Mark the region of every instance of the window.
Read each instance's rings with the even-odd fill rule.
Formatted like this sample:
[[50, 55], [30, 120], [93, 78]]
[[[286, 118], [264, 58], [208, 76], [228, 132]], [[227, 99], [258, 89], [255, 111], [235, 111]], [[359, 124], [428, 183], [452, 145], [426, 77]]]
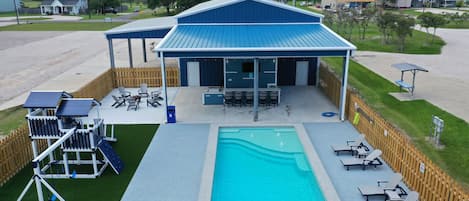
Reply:
[[253, 73], [254, 69], [254, 62], [243, 62], [242, 65], [242, 72], [245, 73]]

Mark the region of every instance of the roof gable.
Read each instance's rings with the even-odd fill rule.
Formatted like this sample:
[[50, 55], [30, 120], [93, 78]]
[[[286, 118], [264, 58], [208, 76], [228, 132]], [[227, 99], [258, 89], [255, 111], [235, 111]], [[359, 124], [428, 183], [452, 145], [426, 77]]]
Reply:
[[283, 23], [308, 22], [308, 23], [321, 21], [322, 15], [317, 14], [294, 7], [269, 0], [214, 0], [200, 4], [176, 16], [178, 19], [178, 23]]

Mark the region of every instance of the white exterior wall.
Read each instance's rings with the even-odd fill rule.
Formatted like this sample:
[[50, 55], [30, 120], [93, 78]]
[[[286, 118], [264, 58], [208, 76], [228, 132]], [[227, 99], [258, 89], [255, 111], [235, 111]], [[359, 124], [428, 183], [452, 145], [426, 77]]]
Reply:
[[411, 6], [411, 0], [397, 0], [397, 5], [395, 5], [399, 8], [410, 8]]

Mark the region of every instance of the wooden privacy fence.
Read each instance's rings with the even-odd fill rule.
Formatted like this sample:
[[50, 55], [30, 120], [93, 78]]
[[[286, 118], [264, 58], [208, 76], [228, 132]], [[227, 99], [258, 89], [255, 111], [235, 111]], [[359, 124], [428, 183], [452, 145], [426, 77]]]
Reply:
[[[354, 125], [359, 132], [365, 134], [367, 140], [375, 149], [379, 149], [383, 151], [382, 157], [394, 171], [399, 172], [403, 175], [405, 183], [413, 190], [419, 192], [421, 201], [469, 201], [469, 194], [462, 187], [462, 186], [453, 179], [414, 146], [407, 136], [400, 132], [396, 127], [389, 123], [363, 101], [358, 94], [349, 90], [347, 113], [349, 121], [353, 122], [354, 117], [357, 112], [360, 114], [360, 119], [357, 125]], [[320, 82], [324, 83], [326, 87], [322, 87], [326, 95], [330, 97], [333, 101], [337, 100], [340, 94], [340, 82], [336, 75], [325, 67], [321, 65], [320, 78]], [[331, 87], [338, 87], [339, 89], [331, 89]]]
[[113, 90], [114, 86], [112, 70], [110, 69], [99, 76], [92, 81], [87, 84], [79, 89], [79, 90], [73, 93], [74, 97], [81, 98], [89, 98], [91, 97], [100, 100], [106, 96], [109, 92]]
[[[159, 87], [162, 85], [161, 70], [160, 68], [153, 67], [151, 68], [118, 68], [114, 69], [115, 86], [134, 87], [139, 87], [141, 83], [147, 83], [151, 87]], [[179, 67], [166, 67], [166, 82], [168, 87], [174, 87], [180, 85], [179, 80]]]
[[[29, 130], [26, 123], [19, 128], [15, 130], [7, 136], [0, 141], [0, 187], [4, 184], [12, 177], [28, 164], [32, 159], [32, 152], [31, 141], [29, 138]], [[38, 141], [38, 149], [42, 151], [46, 148], [46, 141]]]

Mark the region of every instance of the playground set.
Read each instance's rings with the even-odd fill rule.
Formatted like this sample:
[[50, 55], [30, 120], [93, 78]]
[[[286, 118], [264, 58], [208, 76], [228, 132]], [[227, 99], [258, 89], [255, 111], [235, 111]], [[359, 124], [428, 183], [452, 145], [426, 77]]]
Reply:
[[[92, 179], [101, 175], [108, 166], [111, 166], [117, 175], [123, 170], [124, 165], [120, 158], [115, 152], [109, 142], [116, 142], [117, 140], [114, 136], [113, 128], [107, 137], [106, 125], [104, 123], [104, 119], [100, 118], [99, 109], [100, 104], [97, 100], [89, 98], [73, 98], [71, 94], [61, 91], [32, 91], [23, 106], [28, 109], [28, 113], [26, 117], [29, 127], [29, 136], [31, 140], [33, 155], [32, 165], [34, 174], [17, 200], [22, 200], [29, 188], [35, 183], [39, 201], [44, 201], [44, 196], [42, 190], [42, 184], [53, 194], [51, 200], [66, 200], [44, 179]], [[38, 143], [41, 139], [47, 141], [47, 148], [41, 152], [38, 148]], [[93, 106], [97, 106], [97, 112], [96, 116], [90, 116], [90, 112]]]

